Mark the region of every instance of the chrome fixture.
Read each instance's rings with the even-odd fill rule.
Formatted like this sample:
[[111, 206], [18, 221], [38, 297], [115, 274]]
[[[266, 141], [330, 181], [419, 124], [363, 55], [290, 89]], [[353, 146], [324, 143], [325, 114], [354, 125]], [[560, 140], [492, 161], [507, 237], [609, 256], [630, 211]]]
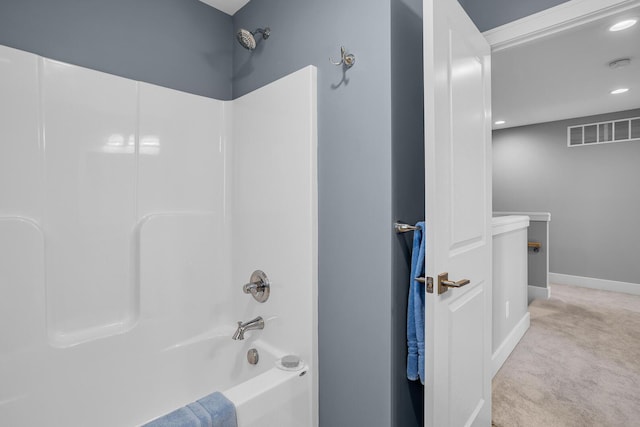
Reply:
[[233, 336], [232, 337], [233, 340], [244, 340], [244, 335], [246, 331], [251, 330], [260, 330], [264, 329], [264, 322], [263, 317], [259, 316], [251, 320], [244, 323], [238, 320], [238, 327]]
[[249, 283], [245, 284], [243, 288], [244, 293], [253, 295], [254, 299], [261, 303], [265, 302], [269, 298], [270, 292], [270, 284], [269, 280], [267, 276], [264, 272], [260, 270], [256, 270], [251, 274]]
[[258, 364], [259, 359], [259, 355], [257, 349], [253, 348], [247, 351], [247, 359], [249, 364], [254, 365]]
[[355, 63], [355, 59], [356, 61], [355, 55], [349, 53], [349, 54], [346, 53], [346, 49], [342, 46], [341, 48], [341, 52], [340, 61], [336, 62], [332, 60], [334, 59], [329, 58], [330, 62], [334, 65], [338, 66], [342, 65], [346, 67], [347, 68], [351, 68]]
[[259, 28], [252, 32], [242, 28], [237, 31], [236, 36], [239, 43], [246, 49], [251, 51], [255, 49], [257, 45], [256, 40], [254, 36], [257, 34], [261, 34], [263, 40], [269, 39], [271, 29], [268, 27], [263, 28], [265, 29]]
[[394, 229], [396, 233], [405, 233], [417, 230], [419, 229], [418, 227], [407, 224], [396, 222], [398, 223], [394, 223]]

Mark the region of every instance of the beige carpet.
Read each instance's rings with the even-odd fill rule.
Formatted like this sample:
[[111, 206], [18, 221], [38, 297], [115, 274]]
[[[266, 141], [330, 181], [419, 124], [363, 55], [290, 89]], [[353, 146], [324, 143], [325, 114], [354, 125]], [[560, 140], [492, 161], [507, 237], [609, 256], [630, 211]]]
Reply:
[[529, 307], [531, 315], [531, 327], [493, 380], [493, 425], [500, 427], [625, 427], [640, 426], [640, 296], [636, 296], [561, 285], [551, 285], [551, 300], [535, 300]]

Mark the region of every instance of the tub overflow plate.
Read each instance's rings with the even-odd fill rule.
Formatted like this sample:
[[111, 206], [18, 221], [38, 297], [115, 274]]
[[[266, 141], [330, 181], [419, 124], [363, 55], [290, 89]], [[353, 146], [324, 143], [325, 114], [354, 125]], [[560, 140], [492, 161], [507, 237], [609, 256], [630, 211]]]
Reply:
[[259, 359], [259, 354], [257, 350], [258, 349], [253, 348], [247, 351], [247, 359], [250, 365], [255, 365], [258, 363]]

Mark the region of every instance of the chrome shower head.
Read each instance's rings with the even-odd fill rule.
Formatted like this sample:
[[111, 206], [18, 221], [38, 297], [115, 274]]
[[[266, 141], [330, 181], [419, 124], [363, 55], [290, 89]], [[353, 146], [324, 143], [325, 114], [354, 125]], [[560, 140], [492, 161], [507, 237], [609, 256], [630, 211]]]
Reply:
[[253, 37], [252, 33], [244, 29], [241, 29], [237, 32], [236, 37], [241, 46], [248, 50], [254, 50], [256, 46], [256, 42], [254, 37]]
[[262, 39], [267, 39], [270, 35], [270, 27], [266, 27], [263, 29], [259, 28], [252, 32], [242, 28], [237, 31], [236, 37], [241, 46], [248, 50], [254, 50], [257, 44], [254, 36], [257, 34], [262, 34]]

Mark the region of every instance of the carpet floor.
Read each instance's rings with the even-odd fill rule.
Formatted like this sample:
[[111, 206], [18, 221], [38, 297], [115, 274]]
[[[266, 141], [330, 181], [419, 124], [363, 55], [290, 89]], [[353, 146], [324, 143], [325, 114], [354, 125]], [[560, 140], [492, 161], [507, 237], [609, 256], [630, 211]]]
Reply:
[[640, 427], [640, 296], [595, 290], [563, 285], [552, 285], [550, 300], [535, 300], [529, 307], [532, 325], [492, 381], [493, 425], [497, 427]]

